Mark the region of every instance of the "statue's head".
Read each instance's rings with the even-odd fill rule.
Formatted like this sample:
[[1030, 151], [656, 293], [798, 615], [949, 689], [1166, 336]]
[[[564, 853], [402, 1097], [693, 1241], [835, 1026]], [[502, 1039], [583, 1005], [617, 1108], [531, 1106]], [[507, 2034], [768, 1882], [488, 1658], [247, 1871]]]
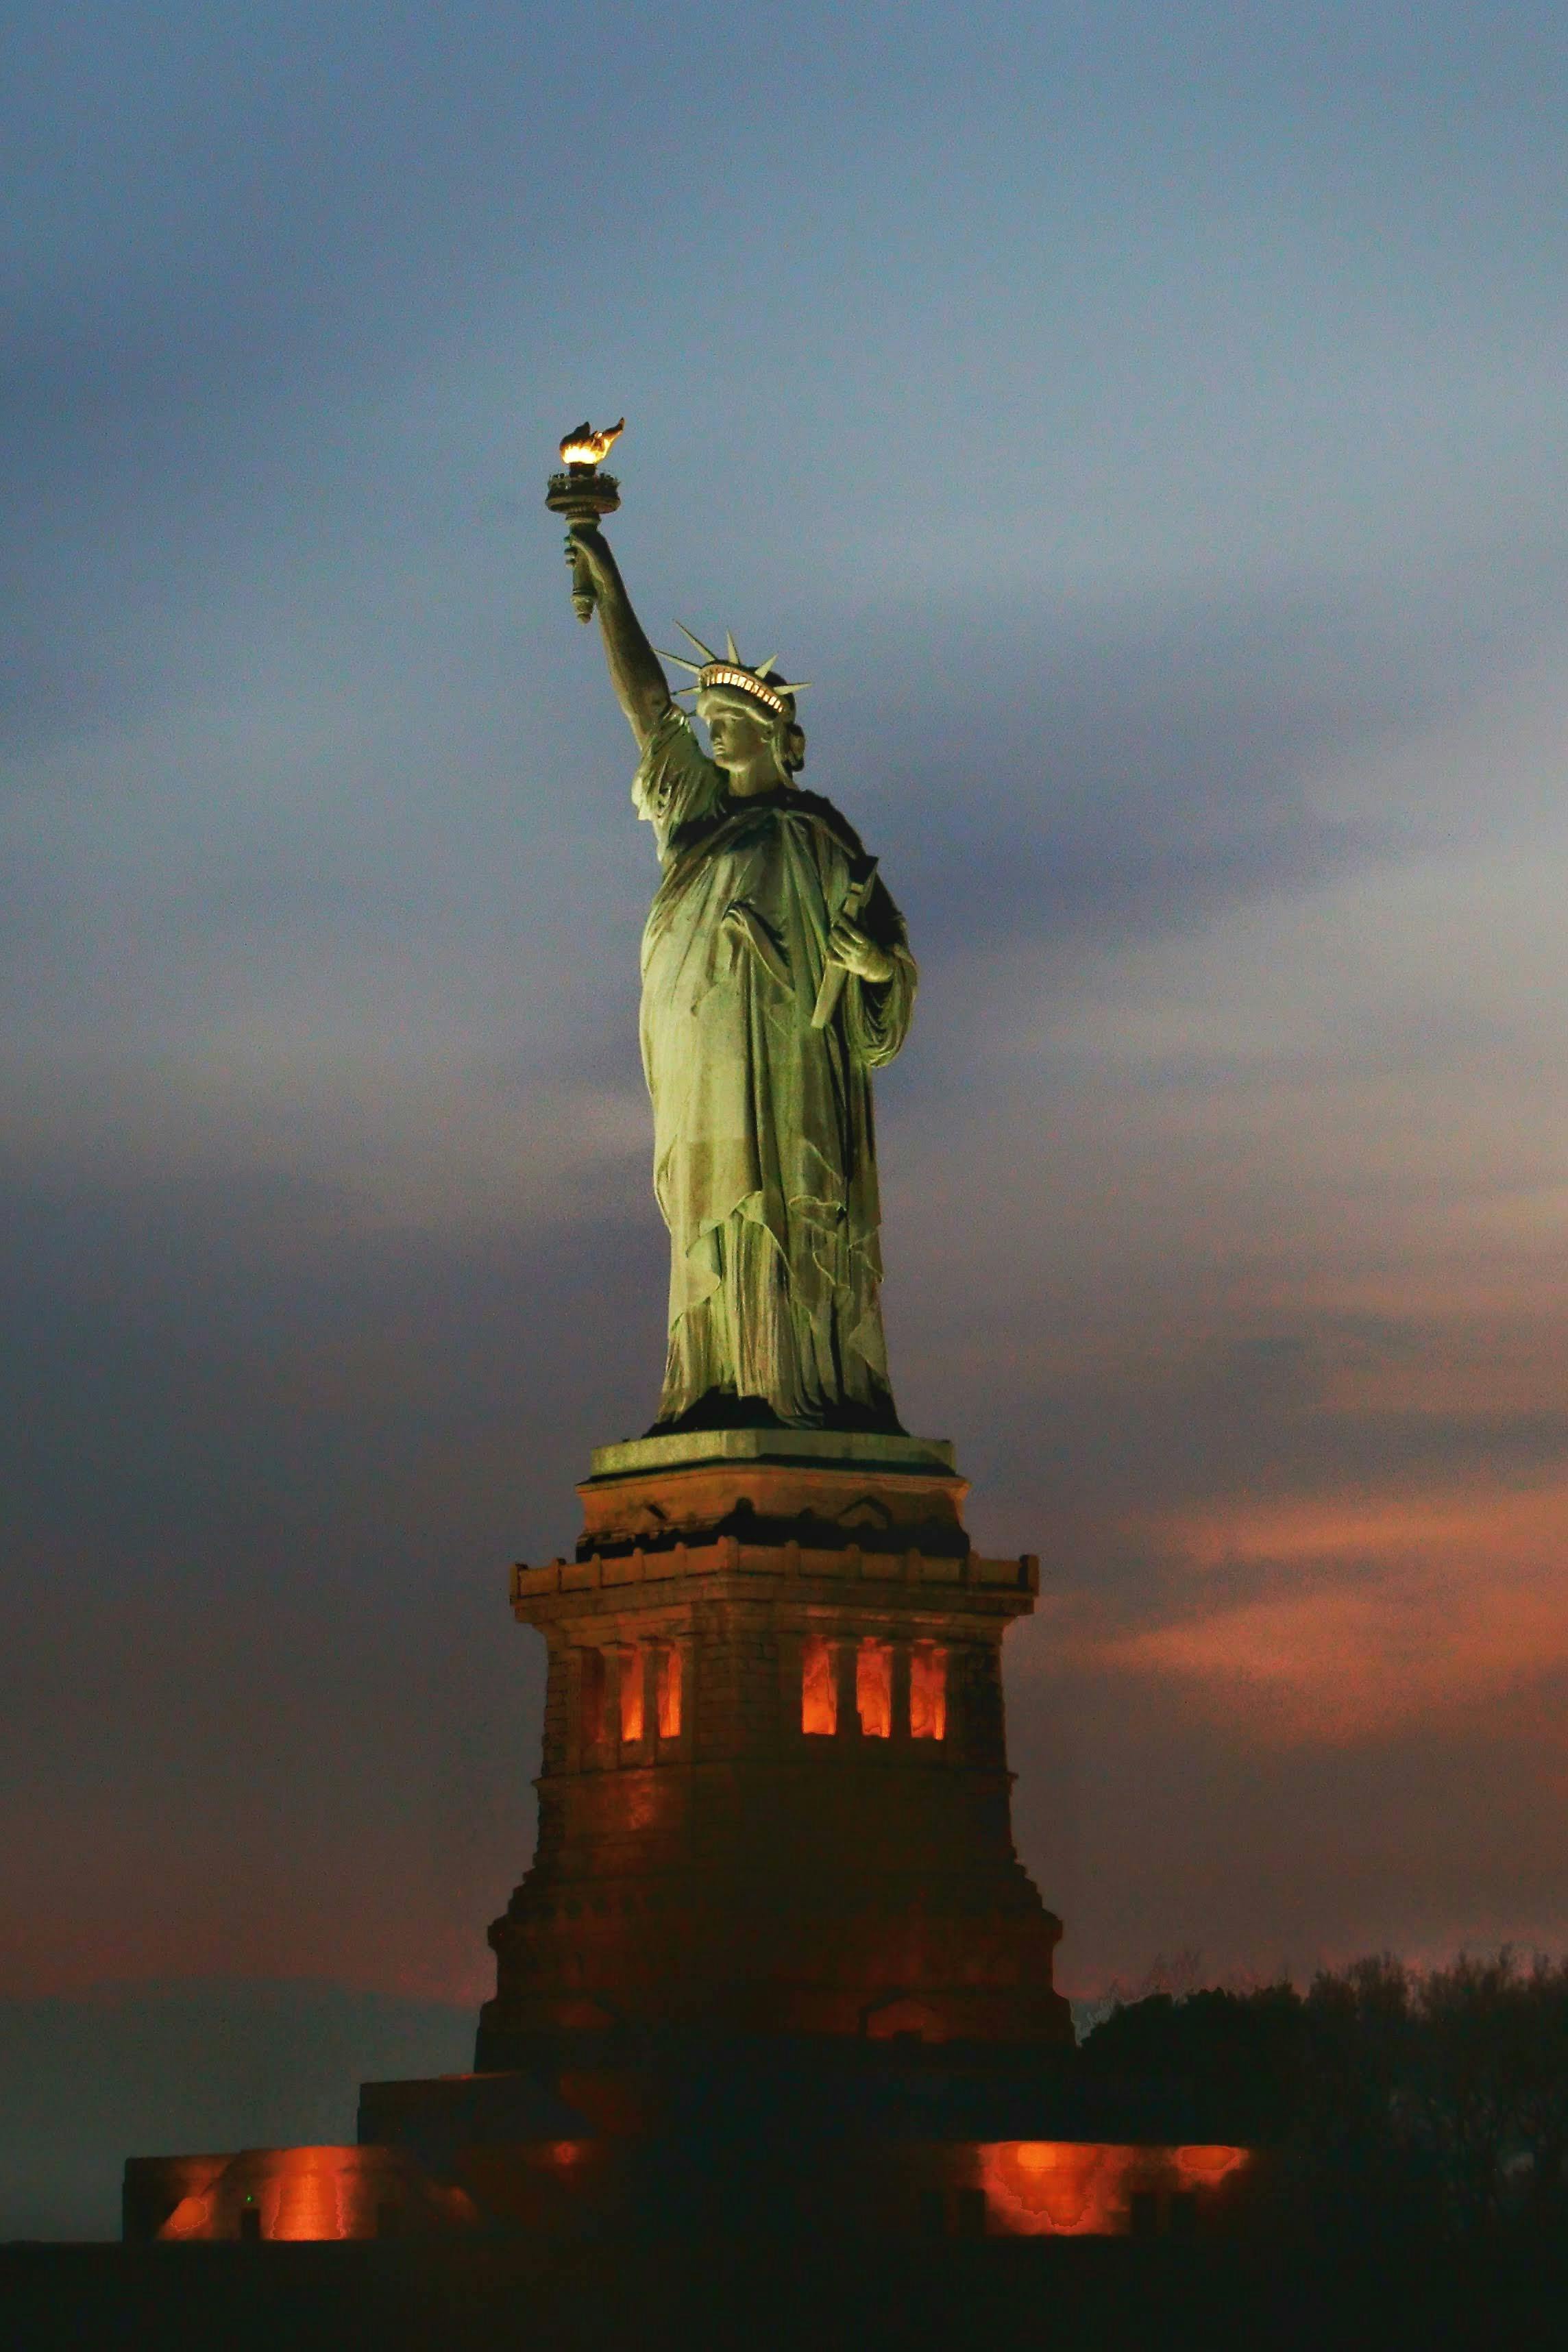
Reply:
[[693, 673], [694, 686], [679, 691], [695, 693], [697, 713], [709, 729], [715, 764], [732, 774], [753, 773], [763, 755], [770, 759], [781, 782], [788, 783], [805, 764], [805, 736], [795, 716], [795, 696], [806, 682], [787, 682], [772, 659], [753, 668], [742, 663], [731, 635], [727, 635], [727, 656], [717, 656], [689, 631], [683, 631], [705, 658], [699, 664], [679, 656], [665, 656]]
[[751, 772], [758, 756], [765, 751], [772, 761], [781, 782], [788, 783], [805, 762], [805, 738], [793, 714], [793, 701], [787, 700], [785, 709], [775, 712], [751, 695], [727, 685], [699, 688], [696, 703], [697, 713], [709, 730], [713, 762], [726, 772]]

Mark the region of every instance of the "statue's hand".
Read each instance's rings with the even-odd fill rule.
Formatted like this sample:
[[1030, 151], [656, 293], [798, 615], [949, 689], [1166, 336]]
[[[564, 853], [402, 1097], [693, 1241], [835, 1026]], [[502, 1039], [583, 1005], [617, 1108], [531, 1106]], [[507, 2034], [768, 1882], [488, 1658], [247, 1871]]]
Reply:
[[842, 915], [834, 921], [828, 935], [827, 947], [828, 960], [871, 984], [881, 984], [891, 978], [896, 968], [894, 958], [868, 936], [856, 923]]
[[575, 563], [580, 556], [597, 587], [603, 587], [608, 575], [609, 548], [595, 522], [570, 524], [565, 537], [565, 556], [569, 563]]

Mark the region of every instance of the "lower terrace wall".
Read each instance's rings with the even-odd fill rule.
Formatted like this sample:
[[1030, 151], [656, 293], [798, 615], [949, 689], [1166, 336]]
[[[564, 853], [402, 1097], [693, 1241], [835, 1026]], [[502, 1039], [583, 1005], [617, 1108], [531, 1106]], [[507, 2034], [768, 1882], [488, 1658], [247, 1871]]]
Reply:
[[[128, 2242], [325, 2242], [395, 2236], [458, 2238], [486, 2232], [562, 2241], [622, 2211], [638, 2153], [630, 2142], [583, 2140], [477, 2144], [453, 2150], [449, 2179], [437, 2180], [402, 2147], [324, 2146], [133, 2159], [125, 2167], [124, 2235]], [[832, 2199], [841, 2222], [879, 2236], [984, 2238], [1135, 2236], [1208, 2231], [1234, 2221], [1259, 2163], [1256, 2152], [1234, 2146], [1153, 2146], [1063, 2141], [892, 2142], [869, 2152], [862, 2142]]]

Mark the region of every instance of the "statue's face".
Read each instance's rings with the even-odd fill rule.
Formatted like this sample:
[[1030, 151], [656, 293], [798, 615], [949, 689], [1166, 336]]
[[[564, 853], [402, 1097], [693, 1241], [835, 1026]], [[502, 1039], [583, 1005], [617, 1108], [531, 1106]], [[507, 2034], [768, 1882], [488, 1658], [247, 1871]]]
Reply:
[[744, 697], [715, 688], [699, 695], [696, 708], [709, 732], [714, 763], [730, 774], [754, 774], [763, 766], [776, 766], [772, 725]]

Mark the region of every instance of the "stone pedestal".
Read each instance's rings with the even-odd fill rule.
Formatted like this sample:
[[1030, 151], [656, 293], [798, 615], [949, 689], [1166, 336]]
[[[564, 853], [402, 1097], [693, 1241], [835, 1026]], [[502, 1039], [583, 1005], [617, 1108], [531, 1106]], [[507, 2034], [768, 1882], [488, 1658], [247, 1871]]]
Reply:
[[951, 1449], [900, 1437], [732, 1431], [611, 1446], [595, 1455], [575, 1558], [513, 1571], [513, 1610], [550, 1647], [537, 1859], [491, 1933], [499, 1990], [481, 2016], [475, 2074], [362, 2085], [357, 2148], [289, 2148], [132, 2161], [126, 2173], [126, 2234], [145, 2239], [437, 2237], [658, 2245], [661, 2258], [744, 2243], [854, 2249], [901, 2241], [917, 2261], [942, 2236], [1118, 2235], [1226, 2222], [1254, 2180], [1254, 2160], [1175, 2086], [1098, 2084], [1075, 2066], [1068, 2008], [1050, 1982], [1058, 1929], [1013, 1851], [1000, 1665], [1001, 1637], [1037, 1595], [1037, 1561], [982, 1559], [969, 1546]]
[[1016, 1857], [999, 1658], [1005, 1626], [1032, 1608], [1039, 1582], [1036, 1559], [985, 1560], [972, 1550], [961, 1518], [967, 1490], [946, 1445], [894, 1436], [739, 1430], [657, 1438], [599, 1449], [580, 1492], [585, 1522], [574, 1559], [513, 1571], [513, 1612], [546, 1635], [549, 1664], [536, 1859], [491, 1934], [499, 1990], [481, 2018], [477, 2063], [482, 2070], [532, 2064], [563, 2040], [647, 2028], [1040, 2044], [1070, 2040], [1067, 2003], [1051, 1988], [1051, 1955], [1060, 1929]]

